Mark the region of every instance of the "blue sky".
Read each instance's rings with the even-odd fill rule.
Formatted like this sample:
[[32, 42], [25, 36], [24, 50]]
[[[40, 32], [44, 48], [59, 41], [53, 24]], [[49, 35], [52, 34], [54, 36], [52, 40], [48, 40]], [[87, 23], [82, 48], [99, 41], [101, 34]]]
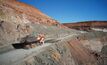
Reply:
[[62, 23], [71, 22], [75, 22], [88, 21], [92, 20], [105, 21], [103, 20], [107, 21], [107, 0], [18, 0], [20, 1], [28, 4], [33, 6], [37, 8], [44, 13], [49, 16], [56, 20], [57, 20]]

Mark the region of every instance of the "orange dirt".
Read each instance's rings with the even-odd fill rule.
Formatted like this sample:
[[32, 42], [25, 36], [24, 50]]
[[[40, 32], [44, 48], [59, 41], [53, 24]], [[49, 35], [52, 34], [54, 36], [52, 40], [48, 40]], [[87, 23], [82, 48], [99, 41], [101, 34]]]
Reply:
[[78, 61], [80, 65], [82, 64], [85, 65], [96, 65], [96, 58], [91, 54], [90, 53], [87, 49], [84, 48], [78, 40], [70, 40], [72, 41], [68, 42], [69, 46], [71, 49], [71, 53], [76, 61]]

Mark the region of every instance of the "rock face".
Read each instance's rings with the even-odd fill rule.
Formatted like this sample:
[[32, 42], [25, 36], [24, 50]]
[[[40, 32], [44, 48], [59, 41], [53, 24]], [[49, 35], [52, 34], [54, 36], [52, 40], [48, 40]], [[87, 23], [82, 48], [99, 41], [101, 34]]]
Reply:
[[72, 29], [80, 30], [84, 30], [87, 31], [92, 29], [90, 28], [98, 28], [102, 29], [107, 28], [107, 21], [87, 21], [85, 22], [72, 23], [66, 23], [62, 24]]
[[107, 34], [103, 32], [90, 32], [92, 33], [87, 33], [75, 36], [76, 35], [71, 34], [71, 36], [66, 36], [68, 37], [62, 36], [61, 39], [57, 37], [56, 39], [53, 35], [52, 39], [53, 38], [56, 40], [60, 39], [60, 41], [54, 41], [53, 43], [48, 41], [44, 42], [47, 44], [41, 46], [35, 47], [37, 48], [26, 50], [22, 49], [12, 50], [14, 51], [4, 53], [0, 55], [0, 58], [2, 58], [0, 61], [1, 65], [5, 64], [6, 65], [27, 65], [25, 64], [30, 65], [105, 65], [107, 64], [106, 61], [107, 63], [106, 56], [106, 48], [107, 42], [106, 44], [107, 40]]
[[37, 9], [33, 7], [17, 1], [15, 0], [0, 0], [0, 49], [4, 49], [5, 46], [7, 49], [7, 46], [13, 43], [21, 42], [20, 41], [20, 39], [26, 36], [27, 35], [28, 35], [32, 34], [34, 30], [33, 31], [34, 26], [33, 28], [32, 24], [41, 24], [54, 26], [61, 27], [65, 27], [59, 23], [55, 20], [52, 19], [41, 12]]
[[[100, 31], [101, 32], [96, 31], [84, 33], [82, 33], [79, 31], [71, 29], [65, 28], [60, 28], [64, 26], [42, 13], [38, 10], [31, 6], [29, 6], [23, 3], [18, 2], [15, 0], [0, 0], [0, 65], [107, 65], [107, 49], [106, 51], [107, 45], [107, 33]], [[36, 46], [35, 48], [29, 49], [18, 48], [18, 49], [13, 46], [13, 44], [17, 44], [21, 42], [22, 39], [29, 35], [32, 37], [28, 39], [30, 41], [34, 40], [32, 38], [39, 34], [40, 33], [44, 33], [46, 38], [45, 40], [45, 44], [43, 45]], [[105, 25], [104, 23], [103, 27]]]

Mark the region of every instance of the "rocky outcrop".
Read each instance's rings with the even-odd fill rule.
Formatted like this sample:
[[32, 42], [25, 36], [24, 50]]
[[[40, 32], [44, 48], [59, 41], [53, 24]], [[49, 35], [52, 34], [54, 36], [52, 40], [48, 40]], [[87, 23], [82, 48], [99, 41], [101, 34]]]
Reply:
[[[4, 51], [6, 48], [9, 49], [13, 49], [10, 44], [17, 43], [19, 43], [21, 38], [28, 36], [26, 35], [30, 35], [34, 34], [34, 36], [38, 30], [39, 32], [40, 34], [41, 32], [39, 30], [40, 29], [36, 30], [34, 28], [35, 25], [36, 27], [36, 24], [40, 25], [44, 24], [43, 25], [49, 26], [53, 26], [60, 27], [58, 28], [65, 27], [59, 23], [55, 20], [54, 20], [41, 12], [37, 9], [29, 5], [19, 2], [16, 0], [0, 0], [0, 49], [4, 49], [2, 50], [0, 50], [0, 51]], [[36, 32], [34, 32], [35, 30]]]

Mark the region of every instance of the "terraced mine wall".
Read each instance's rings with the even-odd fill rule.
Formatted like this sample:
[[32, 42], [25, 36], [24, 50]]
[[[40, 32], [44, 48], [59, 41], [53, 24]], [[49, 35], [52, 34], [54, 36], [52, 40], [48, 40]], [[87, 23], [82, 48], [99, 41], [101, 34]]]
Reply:
[[[107, 54], [106, 50], [107, 46], [106, 47], [107, 41], [106, 42], [107, 38], [107, 34], [102, 32], [89, 32], [91, 33], [87, 33], [76, 36], [69, 36], [65, 38], [60, 41], [53, 43], [48, 43], [42, 46], [42, 48], [40, 45], [40, 48], [38, 47], [33, 50], [34, 49], [30, 49], [25, 51], [22, 50], [22, 52], [18, 54], [21, 55], [23, 56], [20, 58], [20, 56], [18, 60], [17, 55], [17, 53], [13, 53], [13, 54], [12, 58], [10, 54], [10, 57], [11, 59], [8, 58], [8, 60], [4, 58], [5, 61], [4, 62], [5, 65], [106, 65], [107, 59]], [[14, 57], [13, 59], [13, 56], [16, 56], [16, 58]], [[2, 59], [3, 60], [2, 55], [2, 57], [0, 56]], [[24, 52], [26, 53], [21, 53]], [[26, 56], [24, 56], [22, 55], [25, 55]], [[17, 50], [15, 51], [17, 52]], [[6, 56], [5, 54], [4, 56]], [[2, 65], [4, 64], [0, 64]], [[1, 63], [3, 62], [0, 62]]]
[[[60, 42], [55, 43], [50, 46], [46, 48], [47, 49], [37, 55], [32, 57], [32, 60], [30, 64], [34, 63], [36, 65], [105, 65], [107, 64], [106, 61], [107, 61], [106, 56], [107, 56], [106, 53], [106, 47], [105, 47], [107, 43], [107, 36], [106, 36], [107, 34], [102, 32], [92, 32], [88, 34], [83, 34], [79, 36], [75, 37], [75, 36], [70, 38], [70, 37], [67, 38]], [[31, 58], [29, 58], [29, 59], [24, 62], [27, 62], [29, 65], [29, 60], [31, 60]]]
[[[24, 24], [24, 23], [20, 25], [18, 29], [17, 28], [17, 26], [12, 22], [3, 21], [0, 33], [1, 38], [0, 36], [0, 40], [1, 42], [0, 45], [0, 59], [1, 57], [0, 61], [0, 65], [31, 65], [29, 64], [34, 65], [43, 65], [43, 63], [47, 65], [52, 64], [57, 65], [55, 64], [59, 65], [61, 63], [59, 62], [63, 62], [62, 60], [63, 60], [68, 57], [65, 55], [70, 52], [68, 47], [68, 49], [67, 49], [67, 45], [65, 49], [68, 51], [63, 52], [65, 51], [63, 51], [63, 45], [64, 47], [63, 43], [65, 43], [60, 41], [67, 37], [76, 35], [80, 33], [81, 32], [79, 32], [75, 30], [65, 29], [54, 26], [48, 26], [40, 24], [34, 24], [30, 23], [28, 24], [29, 28], [26, 28], [26, 24]], [[46, 34], [46, 39], [45, 44], [41, 46], [37, 46], [36, 48], [30, 49], [25, 49], [19, 48], [21, 49], [16, 49], [11, 45], [13, 44], [20, 43], [20, 41], [22, 38], [28, 36], [26, 35], [31, 35], [35, 36], [39, 33], [41, 33], [41, 32]], [[72, 58], [68, 58], [69, 61], [71, 59], [73, 62]], [[62, 56], [64, 55], [64, 57], [62, 57], [62, 59], [61, 61], [61, 55]], [[26, 31], [28, 30], [32, 30], [30, 32]], [[17, 29], [18, 30], [20, 31], [18, 33]], [[69, 53], [68, 56], [71, 56]], [[70, 62], [66, 64], [72, 63]], [[62, 54], [61, 53], [65, 53], [63, 54]], [[66, 63], [65, 61], [64, 64]], [[71, 34], [73, 35], [70, 35]]]
[[62, 24], [72, 29], [80, 30], [89, 31], [94, 31], [92, 28], [104, 30], [106, 30], [107, 26], [107, 21], [83, 21], [85, 22], [72, 23], [66, 23]]

